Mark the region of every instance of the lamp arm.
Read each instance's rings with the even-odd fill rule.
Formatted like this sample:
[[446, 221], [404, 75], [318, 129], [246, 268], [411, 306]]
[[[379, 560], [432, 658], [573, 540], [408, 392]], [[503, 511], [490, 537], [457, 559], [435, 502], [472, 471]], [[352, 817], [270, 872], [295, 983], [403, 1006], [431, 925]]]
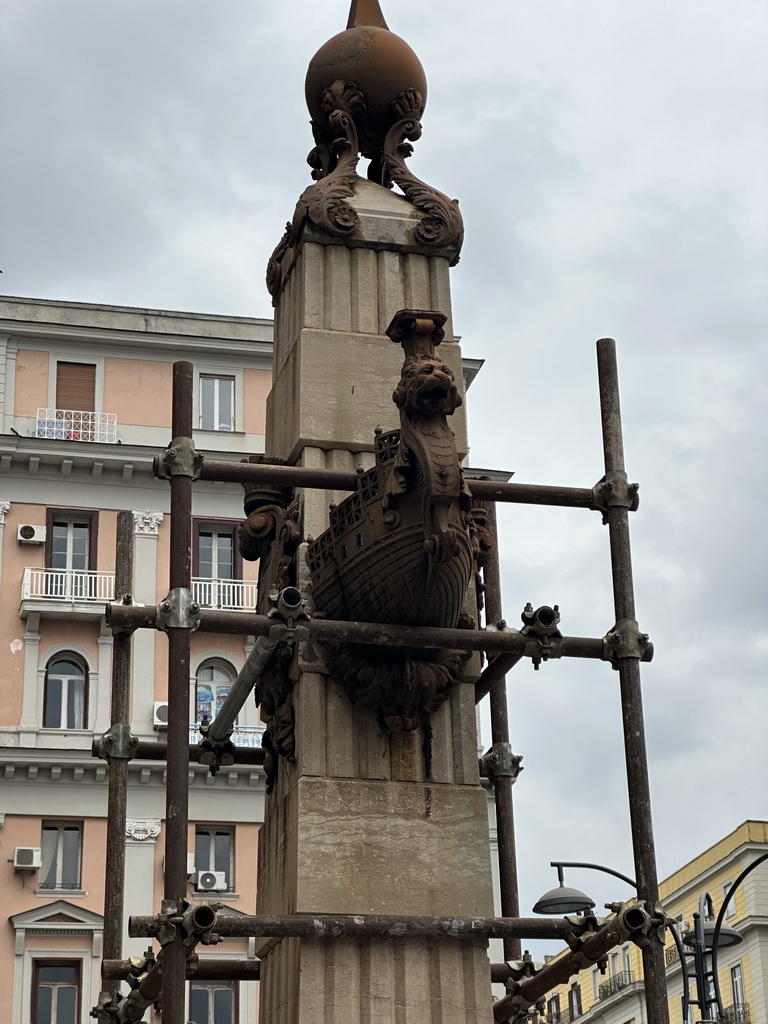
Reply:
[[598, 864], [582, 862], [550, 862], [550, 865], [559, 869], [566, 868], [580, 868], [596, 870], [616, 877], [624, 881], [637, 890], [637, 885], [635, 880], [613, 869]]
[[718, 977], [718, 941], [725, 913], [735, 892], [745, 879], [755, 868], [768, 859], [768, 853], [762, 855], [744, 869], [729, 889], [724, 899], [717, 918], [712, 941], [712, 968], [715, 991], [719, 1015], [723, 1015], [722, 1001]]

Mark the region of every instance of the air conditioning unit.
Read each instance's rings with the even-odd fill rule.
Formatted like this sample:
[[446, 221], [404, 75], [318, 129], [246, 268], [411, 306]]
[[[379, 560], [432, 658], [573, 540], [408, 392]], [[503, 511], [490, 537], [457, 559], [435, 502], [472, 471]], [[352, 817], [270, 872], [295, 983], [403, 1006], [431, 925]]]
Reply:
[[227, 887], [226, 872], [220, 871], [200, 871], [197, 873], [196, 886], [197, 891], [227, 891]]
[[37, 847], [16, 847], [14, 854], [14, 868], [26, 870], [36, 870], [40, 869], [42, 865], [41, 848]]
[[159, 730], [166, 729], [168, 725], [168, 708], [169, 706], [167, 701], [155, 701], [153, 708], [153, 726], [155, 730]]
[[17, 539], [19, 543], [28, 544], [43, 544], [46, 540], [46, 527], [41, 525], [24, 524], [17, 527]]

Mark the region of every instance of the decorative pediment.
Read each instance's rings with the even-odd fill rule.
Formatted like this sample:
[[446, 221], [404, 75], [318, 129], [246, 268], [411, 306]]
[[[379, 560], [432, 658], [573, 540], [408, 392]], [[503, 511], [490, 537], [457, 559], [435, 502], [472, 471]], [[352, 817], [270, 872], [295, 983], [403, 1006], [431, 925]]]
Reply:
[[66, 934], [91, 933], [103, 930], [103, 916], [63, 900], [58, 900], [12, 916], [10, 920], [16, 931], [24, 931], [30, 934], [49, 934], [62, 933]]

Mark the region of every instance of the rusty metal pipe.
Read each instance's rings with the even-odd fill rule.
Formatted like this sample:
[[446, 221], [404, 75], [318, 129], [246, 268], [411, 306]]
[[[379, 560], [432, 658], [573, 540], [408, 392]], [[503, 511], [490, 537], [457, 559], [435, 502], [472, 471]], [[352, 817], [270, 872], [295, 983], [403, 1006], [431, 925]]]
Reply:
[[[236, 981], [260, 981], [260, 960], [224, 959], [199, 959], [196, 963], [188, 961], [187, 978], [203, 981]], [[131, 960], [108, 960], [103, 963], [102, 974], [103, 979], [118, 981], [126, 980], [135, 968]]]
[[[189, 744], [188, 727], [190, 691], [190, 629], [177, 627], [168, 629], [168, 704], [166, 814], [165, 837], [164, 899], [178, 903], [187, 895], [188, 791]], [[170, 588], [188, 590], [191, 585], [192, 503], [192, 476], [174, 472], [170, 478], [171, 529], [170, 534]], [[163, 949], [162, 994], [164, 1024], [184, 1024], [186, 968], [186, 951], [179, 934]], [[172, 434], [174, 439], [192, 437], [193, 366], [189, 361], [178, 361], [173, 366]]]
[[[336, 938], [408, 938], [412, 937], [457, 938], [475, 937], [488, 938], [564, 939], [574, 931], [574, 924], [566, 919], [512, 918], [423, 917], [417, 916], [299, 914], [295, 915], [265, 915], [229, 917], [217, 917], [215, 932], [223, 937], [296, 937], [321, 939]], [[163, 924], [163, 918], [150, 916], [132, 916], [129, 920], [129, 936], [134, 937], [155, 937]]]
[[591, 963], [596, 963], [615, 947], [627, 941], [646, 935], [652, 927], [652, 918], [643, 906], [623, 904], [615, 916], [602, 924], [594, 933], [583, 935], [574, 945], [571, 952], [548, 963], [533, 976], [512, 984], [510, 993], [493, 1006], [494, 1020], [499, 1024], [526, 1016], [529, 1008], [537, 1003], [556, 986], [567, 982], [569, 978]]
[[[638, 895], [650, 906], [654, 906], [659, 898], [651, 808], [647, 753], [645, 737], [639, 661], [637, 657], [626, 656], [618, 659], [629, 805]], [[615, 341], [602, 338], [597, 344], [597, 350], [605, 474], [621, 474], [626, 478]], [[609, 531], [616, 622], [636, 619], [629, 531], [629, 506], [613, 505], [606, 508], [605, 517]], [[664, 949], [654, 936], [643, 952], [644, 979], [648, 1024], [669, 1024], [669, 1015], [666, 988]]]
[[523, 657], [522, 653], [498, 653], [489, 663], [479, 677], [475, 684], [475, 703], [478, 704], [484, 697], [493, 692], [495, 688], [505, 681], [507, 673], [519, 663]]
[[[167, 744], [162, 741], [140, 741], [133, 756], [133, 760], [165, 761], [167, 757]], [[235, 746], [232, 752], [235, 764], [241, 764], [258, 766], [264, 764], [266, 759], [266, 753], [261, 747], [248, 748]], [[203, 752], [203, 747], [198, 744], [189, 744], [188, 751], [188, 761], [200, 763], [200, 758]]]
[[[501, 914], [505, 917], [518, 917], [520, 912], [512, 788], [514, 780], [506, 775], [493, 778], [496, 815]], [[483, 573], [485, 612], [485, 623], [501, 623], [503, 616], [496, 508], [492, 504], [487, 507], [487, 528], [494, 541], [493, 549], [486, 557]], [[506, 679], [502, 676], [490, 696], [490, 708], [492, 744], [508, 744], [510, 740]], [[503, 942], [505, 960], [517, 960], [523, 955], [519, 937], [508, 937]]]
[[[273, 639], [268, 636], [259, 636], [256, 641], [223, 704], [210, 726], [207, 735], [208, 739], [214, 743], [221, 743], [229, 738], [236, 718], [280, 642], [279, 638]], [[276, 609], [282, 622], [302, 611], [302, 594], [296, 587], [285, 587], [278, 597]]]
[[[324, 489], [342, 491], [356, 491], [358, 487], [358, 474], [351, 472], [305, 467], [264, 465], [258, 463], [205, 460], [201, 468], [201, 479], [258, 485]], [[486, 501], [572, 507], [595, 509], [593, 489], [516, 483], [470, 478], [466, 482], [474, 498]]]
[[[119, 958], [122, 954], [122, 940], [124, 909], [125, 863], [125, 835], [127, 812], [128, 761], [126, 756], [112, 756], [108, 754], [108, 807], [105, 864], [105, 882], [103, 954], [105, 958]], [[132, 634], [128, 633], [116, 633], [113, 639], [111, 706], [111, 726], [129, 730]], [[116, 533], [115, 592], [117, 599], [127, 599], [133, 590], [133, 541], [134, 519], [132, 512], [122, 511], [117, 516]], [[114, 998], [119, 994], [119, 985], [112, 985], [107, 989]]]
[[[396, 647], [446, 648], [483, 651], [489, 654], [515, 654], [520, 658], [531, 639], [518, 630], [491, 631], [417, 627], [338, 620], [312, 619], [304, 623], [312, 638], [320, 642], [347, 643]], [[266, 636], [274, 622], [266, 616], [242, 612], [202, 610], [199, 631], [241, 635]], [[130, 608], [109, 604], [107, 613], [108, 621], [112, 628], [156, 628], [157, 607]], [[566, 636], [556, 641], [563, 657], [603, 660], [606, 651], [603, 639]], [[652, 661], [653, 645], [649, 643], [643, 656], [643, 661]]]

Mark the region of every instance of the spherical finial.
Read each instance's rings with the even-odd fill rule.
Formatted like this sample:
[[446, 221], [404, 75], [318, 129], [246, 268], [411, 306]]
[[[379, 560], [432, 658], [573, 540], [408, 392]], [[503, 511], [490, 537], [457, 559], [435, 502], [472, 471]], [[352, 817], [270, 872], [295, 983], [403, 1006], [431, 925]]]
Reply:
[[404, 40], [389, 30], [377, 0], [353, 0], [347, 29], [326, 42], [311, 60], [307, 74], [305, 88], [307, 104], [314, 123], [321, 126], [325, 120], [324, 99], [327, 91], [337, 83], [353, 84], [361, 96], [364, 107], [359, 107], [355, 114], [355, 122], [360, 135], [361, 149], [364, 153], [381, 151], [387, 130], [401, 117], [393, 105], [411, 89], [420, 95], [422, 110], [426, 100], [427, 86], [425, 72], [416, 54]]

